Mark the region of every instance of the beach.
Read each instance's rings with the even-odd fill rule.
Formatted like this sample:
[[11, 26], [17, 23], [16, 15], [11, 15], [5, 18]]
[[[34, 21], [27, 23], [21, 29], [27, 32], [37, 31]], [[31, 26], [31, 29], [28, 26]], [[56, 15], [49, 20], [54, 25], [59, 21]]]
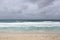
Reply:
[[60, 33], [56, 33], [55, 31], [55, 33], [49, 32], [39, 32], [35, 31], [27, 32], [28, 31], [22, 32], [11, 32], [5, 31], [7, 32], [1, 31], [0, 34], [0, 40], [60, 40]]

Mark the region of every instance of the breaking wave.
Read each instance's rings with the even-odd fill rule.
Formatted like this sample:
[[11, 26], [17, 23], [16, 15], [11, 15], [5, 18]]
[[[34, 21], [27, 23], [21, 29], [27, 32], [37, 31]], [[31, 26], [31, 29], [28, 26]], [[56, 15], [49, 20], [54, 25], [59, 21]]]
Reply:
[[56, 31], [60, 30], [60, 22], [56, 22], [48, 21], [45, 21], [41, 22], [0, 22], [0, 31], [27, 31], [40, 30], [45, 30], [43, 31], [47, 30], [48, 32], [48, 30], [52, 31], [50, 30], [55, 31]]
[[44, 21], [42, 22], [0, 22], [0, 27], [60, 27], [60, 22], [56, 22], [48, 21]]

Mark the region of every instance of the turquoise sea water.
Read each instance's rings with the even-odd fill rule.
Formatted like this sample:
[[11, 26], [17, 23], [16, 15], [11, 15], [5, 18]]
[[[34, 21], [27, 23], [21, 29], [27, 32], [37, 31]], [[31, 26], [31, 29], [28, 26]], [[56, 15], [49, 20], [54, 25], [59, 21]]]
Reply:
[[29, 21], [25, 20], [27, 21], [22, 20], [24, 21], [20, 20], [21, 21], [17, 20], [19, 21], [13, 20], [9, 21], [11, 20], [0, 20], [0, 30], [6, 30], [10, 31], [8, 30], [15, 31], [29, 31], [38, 30], [51, 31], [60, 31], [60, 22], [59, 21], [55, 22], [57, 21]]
[[11, 31], [9, 30], [14, 31], [33, 31], [37, 30], [48, 31], [60, 31], [60, 27], [0, 27], [0, 30]]

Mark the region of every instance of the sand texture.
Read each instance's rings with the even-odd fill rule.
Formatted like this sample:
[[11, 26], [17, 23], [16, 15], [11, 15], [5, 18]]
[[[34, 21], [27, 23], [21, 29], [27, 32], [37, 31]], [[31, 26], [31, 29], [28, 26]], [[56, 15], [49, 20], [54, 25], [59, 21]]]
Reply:
[[8, 33], [9, 32], [0, 32], [0, 40], [60, 40], [60, 33], [49, 33], [37, 32], [27, 32], [29, 33], [25, 32], [21, 32], [23, 33], [19, 32], [10, 33], [12, 32]]

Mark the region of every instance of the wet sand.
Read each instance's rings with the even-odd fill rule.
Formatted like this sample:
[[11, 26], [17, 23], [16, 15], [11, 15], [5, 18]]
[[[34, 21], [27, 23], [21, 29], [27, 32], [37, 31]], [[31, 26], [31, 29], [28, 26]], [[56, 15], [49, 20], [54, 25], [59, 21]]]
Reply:
[[51, 33], [47, 32], [38, 32], [34, 31], [36, 32], [0, 32], [0, 40], [60, 40], [60, 33], [53, 33], [49, 32]]

